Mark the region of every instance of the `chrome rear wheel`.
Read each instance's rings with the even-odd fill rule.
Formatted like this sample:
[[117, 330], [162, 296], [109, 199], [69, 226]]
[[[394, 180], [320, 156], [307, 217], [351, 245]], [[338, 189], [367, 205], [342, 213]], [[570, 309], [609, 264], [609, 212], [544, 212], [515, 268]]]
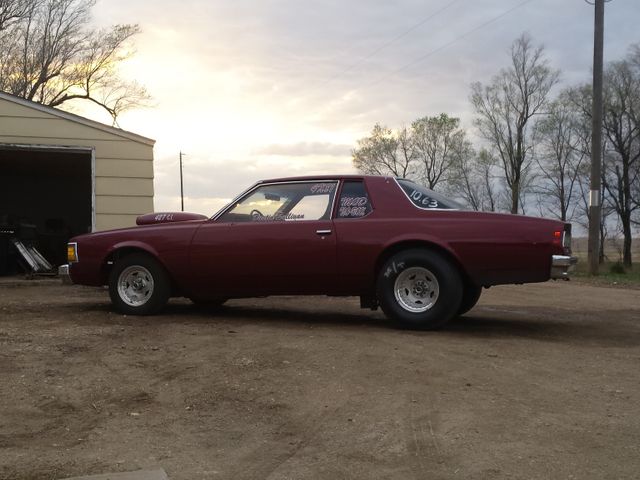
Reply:
[[412, 267], [403, 271], [397, 276], [394, 287], [395, 298], [400, 306], [407, 311], [414, 313], [422, 313], [432, 308], [438, 300], [439, 294], [439, 283], [436, 276], [429, 270], [423, 267]]
[[380, 266], [376, 286], [376, 297], [382, 309], [388, 317], [396, 321], [399, 326], [407, 328], [434, 329], [441, 327], [452, 318], [460, 307], [463, 289], [461, 274], [453, 263], [443, 255], [428, 249], [412, 248], [397, 252], [391, 256]]

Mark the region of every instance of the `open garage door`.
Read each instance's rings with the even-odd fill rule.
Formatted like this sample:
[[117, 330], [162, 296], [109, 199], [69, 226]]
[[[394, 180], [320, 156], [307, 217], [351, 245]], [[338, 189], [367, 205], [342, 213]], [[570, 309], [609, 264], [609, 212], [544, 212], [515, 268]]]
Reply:
[[0, 232], [4, 232], [0, 237], [0, 276], [19, 271], [19, 259], [10, 242], [10, 236], [35, 246], [52, 265], [66, 264], [66, 243], [70, 237], [93, 230], [94, 224], [94, 163], [92, 150], [78, 148], [19, 146], [0, 144]]

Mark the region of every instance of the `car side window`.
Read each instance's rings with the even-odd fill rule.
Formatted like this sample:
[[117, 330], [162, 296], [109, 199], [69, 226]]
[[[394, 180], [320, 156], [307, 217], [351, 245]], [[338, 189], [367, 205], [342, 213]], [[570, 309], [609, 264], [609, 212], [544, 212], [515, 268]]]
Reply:
[[363, 181], [345, 181], [341, 191], [337, 215], [337, 218], [360, 218], [366, 216], [373, 210]]
[[326, 219], [330, 218], [331, 208], [337, 185], [336, 181], [321, 181], [315, 182], [278, 183], [259, 186], [237, 202], [217, 220], [221, 222], [268, 222], [291, 221], [304, 221]]

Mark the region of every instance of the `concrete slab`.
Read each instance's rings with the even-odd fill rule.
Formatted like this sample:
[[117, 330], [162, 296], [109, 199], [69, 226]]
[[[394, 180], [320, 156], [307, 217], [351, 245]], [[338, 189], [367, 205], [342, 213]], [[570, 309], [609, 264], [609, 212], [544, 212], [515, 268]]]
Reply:
[[132, 472], [111, 473], [77, 477], [72, 477], [60, 480], [168, 480], [168, 477], [163, 469], [159, 469], [155, 470], [143, 470]]

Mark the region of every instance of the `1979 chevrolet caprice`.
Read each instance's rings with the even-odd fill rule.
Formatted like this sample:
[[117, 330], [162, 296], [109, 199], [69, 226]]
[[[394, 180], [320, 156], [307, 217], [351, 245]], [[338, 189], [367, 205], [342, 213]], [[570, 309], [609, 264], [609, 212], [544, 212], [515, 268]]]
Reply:
[[258, 182], [212, 217], [185, 213], [155, 213], [138, 217], [136, 227], [77, 236], [68, 244], [68, 265], [61, 269], [73, 283], [93, 286], [108, 285], [112, 303], [123, 313], [144, 315], [158, 313], [172, 296], [185, 296], [197, 303], [216, 305], [233, 298], [275, 295], [309, 295], [360, 296], [362, 307], [380, 308], [400, 325], [417, 328], [438, 328], [455, 316], [464, 314], [476, 304], [483, 288], [501, 284], [543, 282], [552, 279], [566, 279], [575, 260], [570, 251], [571, 224], [558, 221], [514, 215], [466, 211], [453, 201], [407, 180], [380, 176], [326, 176], [277, 179]]

